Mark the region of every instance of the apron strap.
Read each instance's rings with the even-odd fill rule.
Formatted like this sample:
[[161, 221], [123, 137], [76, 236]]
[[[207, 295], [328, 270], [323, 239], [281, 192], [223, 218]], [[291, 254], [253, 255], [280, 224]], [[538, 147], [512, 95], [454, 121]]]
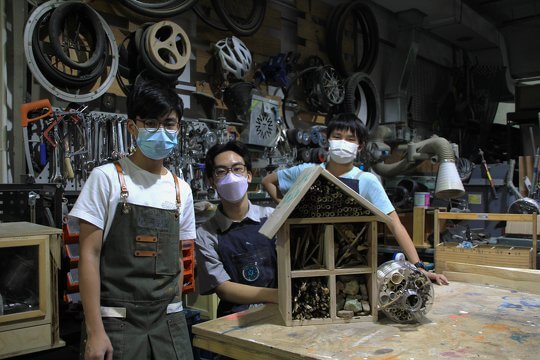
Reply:
[[176, 197], [177, 212], [177, 216], [179, 216], [180, 209], [181, 203], [181, 196], [179, 180], [177, 176], [173, 173], [171, 172], [172, 175], [175, 183]]
[[[115, 160], [114, 165], [117, 171], [120, 184], [121, 188], [121, 195], [124, 211], [128, 211], [127, 199], [129, 195], [126, 184], [122, 168], [119, 162]], [[181, 202], [181, 196], [179, 180], [175, 174], [171, 172], [175, 183], [176, 197], [177, 212], [179, 213]]]
[[114, 165], [117, 171], [120, 184], [121, 188], [121, 195], [120, 193], [122, 203], [123, 205], [123, 212], [126, 213], [130, 210], [127, 203], [127, 199], [129, 195], [125, 181], [125, 180], [122, 168], [119, 162], [118, 161], [114, 161]]

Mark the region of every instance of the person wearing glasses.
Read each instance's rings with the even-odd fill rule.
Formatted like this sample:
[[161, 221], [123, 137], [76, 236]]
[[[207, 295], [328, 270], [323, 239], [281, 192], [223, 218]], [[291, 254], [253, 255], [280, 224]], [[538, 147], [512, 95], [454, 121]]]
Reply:
[[79, 283], [84, 315], [82, 334], [81, 359], [194, 359], [185, 316], [182, 311], [181, 292], [183, 284], [181, 252], [181, 241], [196, 238], [192, 191], [188, 184], [169, 171], [163, 164], [164, 160], [177, 145], [180, 121], [183, 111], [183, 103], [173, 88], [152, 80], [139, 78], [127, 99], [128, 131], [136, 140], [136, 150], [129, 156], [92, 170], [70, 214], [80, 220], [80, 240]]
[[217, 311], [218, 317], [244, 310], [257, 303], [278, 303], [277, 276], [277, 259], [274, 239], [270, 240], [257, 232], [273, 211], [273, 207], [265, 207], [254, 205], [248, 200], [247, 193], [248, 186], [252, 179], [252, 165], [248, 150], [242, 142], [231, 141], [224, 144], [217, 144], [208, 150], [205, 165], [206, 176], [211, 186], [216, 189], [221, 201], [213, 217], [197, 229], [196, 249], [197, 273], [197, 287], [201, 295], [216, 293], [220, 299]]
[[352, 188], [391, 218], [391, 222], [388, 226], [406, 255], [408, 260], [427, 275], [429, 279], [438, 284], [448, 284], [448, 281], [444, 275], [426, 271], [424, 264], [420, 259], [412, 240], [400, 220], [381, 183], [375, 175], [368, 172], [364, 172], [354, 165], [358, 152], [361, 151], [368, 137], [368, 131], [355, 114], [349, 113], [334, 115], [327, 124], [327, 132], [329, 143], [329, 157], [326, 163], [320, 164], [306, 163], [285, 169], [281, 169], [264, 177], [262, 183], [268, 193], [277, 203], [291, 187], [296, 179], [306, 168], [314, 166], [321, 166]]

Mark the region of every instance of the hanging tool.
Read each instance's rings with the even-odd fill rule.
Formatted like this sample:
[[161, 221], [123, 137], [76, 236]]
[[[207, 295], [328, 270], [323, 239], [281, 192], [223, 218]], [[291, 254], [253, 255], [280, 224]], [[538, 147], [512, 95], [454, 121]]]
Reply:
[[536, 194], [538, 187], [538, 169], [540, 158], [540, 148], [537, 148], [534, 157], [533, 171], [531, 185], [531, 190], [529, 194], [530, 197], [535, 198], [536, 198]]
[[[28, 169], [27, 180], [30, 184], [35, 182], [35, 177], [30, 150], [30, 141], [28, 137], [28, 123], [36, 121], [52, 116], [53, 110], [48, 98], [40, 100], [28, 103], [22, 104], [20, 108], [21, 116], [21, 125], [23, 128], [23, 136], [25, 151], [25, 155]], [[43, 157], [45, 153], [45, 146], [40, 146], [40, 151], [41, 161], [43, 162]], [[32, 112], [35, 112], [41, 110], [40, 114], [34, 117], [29, 117]]]
[[28, 203], [30, 210], [30, 222], [35, 223], [36, 223], [36, 202], [40, 197], [40, 195], [33, 191], [30, 191], [28, 195]]
[[479, 147], [479, 154], [481, 157], [482, 164], [486, 173], [486, 175], [490, 184], [490, 187], [494, 198], [496, 199], [498, 198], [497, 195], [494, 183], [490, 172], [484, 157], [484, 153]]

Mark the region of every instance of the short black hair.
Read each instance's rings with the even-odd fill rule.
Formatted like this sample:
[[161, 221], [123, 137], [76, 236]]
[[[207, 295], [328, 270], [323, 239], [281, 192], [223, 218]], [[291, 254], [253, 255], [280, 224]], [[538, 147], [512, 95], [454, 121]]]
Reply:
[[183, 114], [183, 102], [179, 95], [175, 92], [174, 87], [169, 84], [160, 82], [154, 79], [146, 78], [141, 74], [137, 78], [132, 90], [127, 97], [127, 114], [129, 119], [135, 120], [137, 116], [141, 119], [145, 119], [150, 118], [159, 119], [171, 112], [175, 112], [180, 120]]
[[356, 136], [360, 145], [367, 141], [369, 134], [367, 129], [361, 121], [355, 114], [351, 113], [342, 113], [333, 115], [327, 123], [327, 127], [326, 132], [329, 139], [331, 133], [335, 130], [349, 130], [356, 135]]
[[252, 171], [252, 164], [250, 154], [248, 149], [246, 145], [239, 141], [234, 140], [223, 144], [217, 144], [211, 147], [208, 151], [206, 155], [205, 166], [205, 172], [208, 179], [211, 179], [214, 171], [215, 165], [215, 157], [224, 152], [228, 151], [232, 151], [241, 156], [243, 159], [248, 171]]

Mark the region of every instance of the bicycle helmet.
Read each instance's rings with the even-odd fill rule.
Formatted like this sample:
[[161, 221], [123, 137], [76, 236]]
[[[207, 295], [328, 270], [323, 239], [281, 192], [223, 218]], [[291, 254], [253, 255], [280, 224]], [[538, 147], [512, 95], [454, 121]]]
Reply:
[[250, 69], [252, 61], [251, 54], [249, 50], [241, 40], [234, 36], [232, 36], [218, 41], [214, 46], [220, 61], [224, 76], [225, 78], [229, 73], [238, 79], [243, 79], [246, 74]]

